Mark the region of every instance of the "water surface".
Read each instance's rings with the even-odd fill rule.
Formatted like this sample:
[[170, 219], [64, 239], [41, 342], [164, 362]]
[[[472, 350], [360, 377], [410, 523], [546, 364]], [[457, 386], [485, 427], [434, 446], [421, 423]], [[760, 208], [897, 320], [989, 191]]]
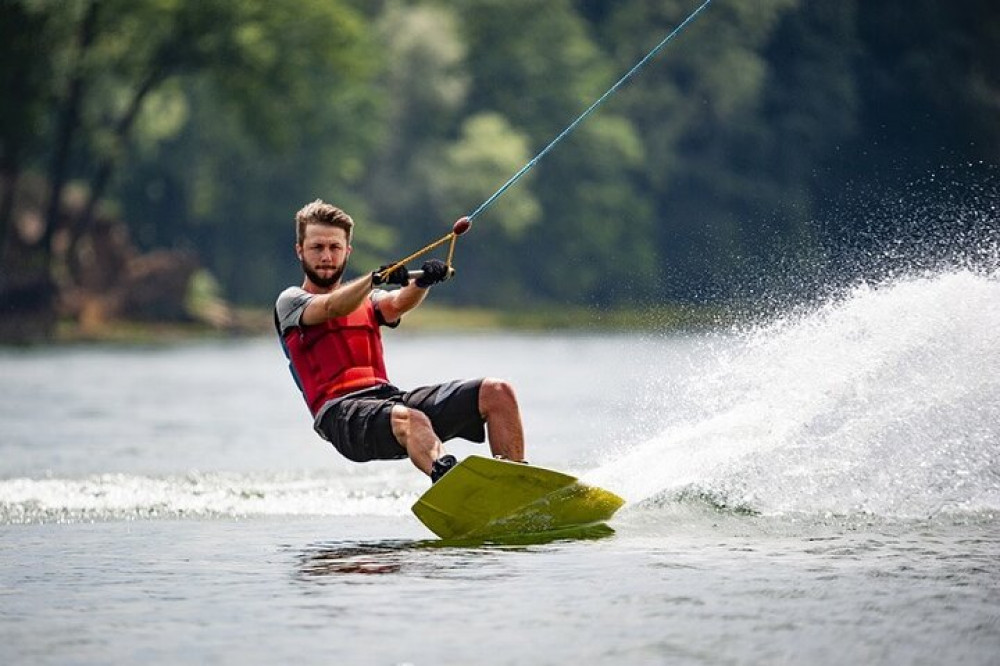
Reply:
[[[699, 335], [413, 335], [401, 330], [387, 334], [390, 372], [400, 386], [482, 374], [508, 378], [519, 388], [533, 463], [564, 469], [619, 492], [629, 500], [605, 538], [520, 546], [441, 547], [408, 511], [427, 483], [406, 461], [357, 465], [342, 460], [310, 430], [309, 418], [273, 339], [141, 348], [84, 347], [0, 351], [0, 661], [4, 663], [218, 663], [469, 664], [741, 664], [778, 663], [995, 664], [1000, 646], [1000, 285], [994, 276], [955, 271], [856, 290], [813, 310], [744, 331]], [[458, 456], [483, 450], [471, 444], [453, 444]]]

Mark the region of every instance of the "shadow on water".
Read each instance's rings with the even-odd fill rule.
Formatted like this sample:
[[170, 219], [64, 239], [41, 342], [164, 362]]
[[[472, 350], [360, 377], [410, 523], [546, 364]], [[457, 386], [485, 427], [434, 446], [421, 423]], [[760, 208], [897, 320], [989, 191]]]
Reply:
[[488, 570], [490, 564], [498, 562], [506, 554], [513, 552], [530, 552], [534, 547], [604, 539], [614, 534], [614, 530], [605, 524], [596, 525], [541, 534], [518, 535], [496, 540], [384, 540], [364, 542], [338, 542], [313, 544], [298, 554], [296, 578], [303, 581], [323, 580], [343, 576], [405, 575], [430, 578], [470, 576], [479, 579], [492, 576]]

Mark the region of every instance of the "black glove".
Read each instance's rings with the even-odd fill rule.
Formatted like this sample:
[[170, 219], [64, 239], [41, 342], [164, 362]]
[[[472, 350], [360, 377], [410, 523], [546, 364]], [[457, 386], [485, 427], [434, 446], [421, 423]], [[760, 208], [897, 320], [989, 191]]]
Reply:
[[382, 275], [383, 271], [392, 266], [392, 264], [385, 264], [372, 273], [372, 285], [388, 284], [392, 284], [404, 286], [409, 283], [409, 276], [407, 268], [401, 265], [384, 277]]
[[436, 259], [432, 259], [424, 263], [421, 268], [424, 273], [414, 283], [421, 288], [426, 288], [434, 284], [439, 283], [447, 279], [451, 272], [444, 262]]

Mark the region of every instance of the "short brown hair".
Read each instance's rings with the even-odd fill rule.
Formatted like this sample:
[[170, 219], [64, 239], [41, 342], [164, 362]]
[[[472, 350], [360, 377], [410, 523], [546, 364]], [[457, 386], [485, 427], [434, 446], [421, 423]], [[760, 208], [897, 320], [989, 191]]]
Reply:
[[304, 238], [307, 224], [316, 224], [337, 227], [345, 230], [347, 237], [348, 244], [351, 243], [353, 232], [354, 221], [346, 212], [320, 199], [316, 199], [299, 210], [296, 214], [297, 243], [301, 244]]

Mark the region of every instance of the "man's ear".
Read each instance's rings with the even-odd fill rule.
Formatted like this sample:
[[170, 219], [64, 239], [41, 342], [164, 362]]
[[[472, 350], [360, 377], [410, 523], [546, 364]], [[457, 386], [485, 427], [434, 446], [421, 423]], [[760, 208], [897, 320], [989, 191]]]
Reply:
[[303, 259], [302, 248], [301, 244], [297, 243], [295, 245], [295, 250], [297, 258], [301, 261]]

